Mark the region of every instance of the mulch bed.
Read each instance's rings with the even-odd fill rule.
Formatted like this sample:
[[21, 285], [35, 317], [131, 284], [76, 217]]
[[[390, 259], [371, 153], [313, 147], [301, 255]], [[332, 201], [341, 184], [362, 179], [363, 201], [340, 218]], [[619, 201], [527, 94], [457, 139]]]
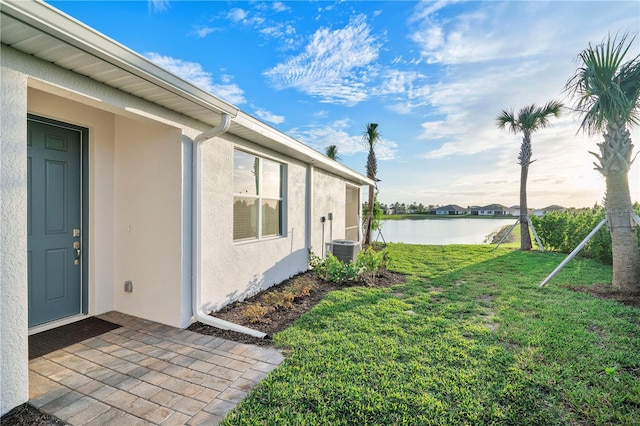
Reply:
[[[212, 316], [264, 332], [270, 337], [290, 326], [293, 322], [320, 302], [328, 292], [342, 288], [353, 286], [386, 287], [406, 282], [406, 275], [385, 270], [379, 273], [374, 282], [352, 282], [345, 284], [337, 284], [320, 279], [312, 270], [297, 275], [256, 295], [241, 302], [235, 302], [212, 314]], [[252, 322], [248, 321], [244, 313], [244, 309], [247, 305], [263, 303], [270, 293], [280, 291], [294, 281], [301, 279], [311, 283], [313, 288], [309, 295], [294, 299], [291, 309], [278, 309], [263, 316], [258, 321]], [[188, 330], [208, 335], [219, 337], [238, 342], [266, 346], [272, 346], [270, 338], [263, 339], [228, 330], [224, 330], [197, 322], [190, 326]]]
[[0, 421], [0, 425], [23, 426], [65, 426], [66, 423], [54, 416], [44, 413], [27, 403], [25, 403], [13, 409], [1, 417]]

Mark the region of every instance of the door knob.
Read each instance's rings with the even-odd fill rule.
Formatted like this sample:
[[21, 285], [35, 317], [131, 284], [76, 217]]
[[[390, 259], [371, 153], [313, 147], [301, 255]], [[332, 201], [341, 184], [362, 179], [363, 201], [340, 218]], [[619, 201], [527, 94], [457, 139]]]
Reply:
[[75, 256], [74, 265], [79, 265], [80, 263], [81, 252], [80, 247], [80, 243], [79, 241], [75, 241], [73, 244], [73, 248], [75, 249]]

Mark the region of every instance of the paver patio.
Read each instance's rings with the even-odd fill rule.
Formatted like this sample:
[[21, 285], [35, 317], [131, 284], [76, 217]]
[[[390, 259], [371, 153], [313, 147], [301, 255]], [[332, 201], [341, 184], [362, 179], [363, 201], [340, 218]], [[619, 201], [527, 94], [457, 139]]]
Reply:
[[45, 412], [56, 416], [72, 425], [216, 425], [236, 406], [257, 383], [285, 359], [278, 350], [239, 343], [176, 328], [116, 312], [109, 312], [98, 317], [122, 325], [122, 327], [29, 361], [29, 381], [30, 403]]

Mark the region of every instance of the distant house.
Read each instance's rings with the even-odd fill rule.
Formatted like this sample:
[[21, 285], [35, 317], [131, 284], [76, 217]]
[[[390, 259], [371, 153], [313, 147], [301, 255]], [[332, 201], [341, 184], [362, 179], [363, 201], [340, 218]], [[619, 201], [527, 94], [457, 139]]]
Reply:
[[474, 207], [470, 208], [471, 215], [488, 216], [503, 216], [510, 215], [510, 211], [507, 207], [500, 204], [490, 204], [490, 205], [479, 207]]
[[515, 216], [519, 216], [520, 212], [520, 206], [518, 205], [514, 205], [510, 207], [507, 209], [509, 215]]
[[544, 208], [534, 210], [533, 214], [540, 217], [547, 213], [554, 211], [561, 211], [565, 209], [564, 207], [557, 205], [551, 205]]
[[438, 215], [463, 215], [467, 213], [466, 209], [460, 206], [451, 204], [453, 205], [448, 205], [440, 207], [435, 209], [435, 214]]

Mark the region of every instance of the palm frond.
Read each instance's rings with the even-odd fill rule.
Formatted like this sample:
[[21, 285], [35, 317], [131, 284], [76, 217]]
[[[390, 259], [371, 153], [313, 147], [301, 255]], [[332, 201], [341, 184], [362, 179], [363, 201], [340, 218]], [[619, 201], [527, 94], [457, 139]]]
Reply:
[[624, 62], [634, 40], [635, 36], [628, 41], [628, 34], [624, 34], [620, 39], [616, 36], [609, 35], [607, 39], [595, 46], [591, 45], [577, 56], [581, 64], [574, 76], [569, 79], [565, 86], [565, 91], [575, 98], [574, 110], [584, 114], [583, 119], [579, 128], [591, 134], [604, 130], [609, 122], [620, 119], [629, 124], [638, 124], [640, 120], [638, 113], [638, 98], [640, 94], [640, 55], [636, 55], [630, 61]]

